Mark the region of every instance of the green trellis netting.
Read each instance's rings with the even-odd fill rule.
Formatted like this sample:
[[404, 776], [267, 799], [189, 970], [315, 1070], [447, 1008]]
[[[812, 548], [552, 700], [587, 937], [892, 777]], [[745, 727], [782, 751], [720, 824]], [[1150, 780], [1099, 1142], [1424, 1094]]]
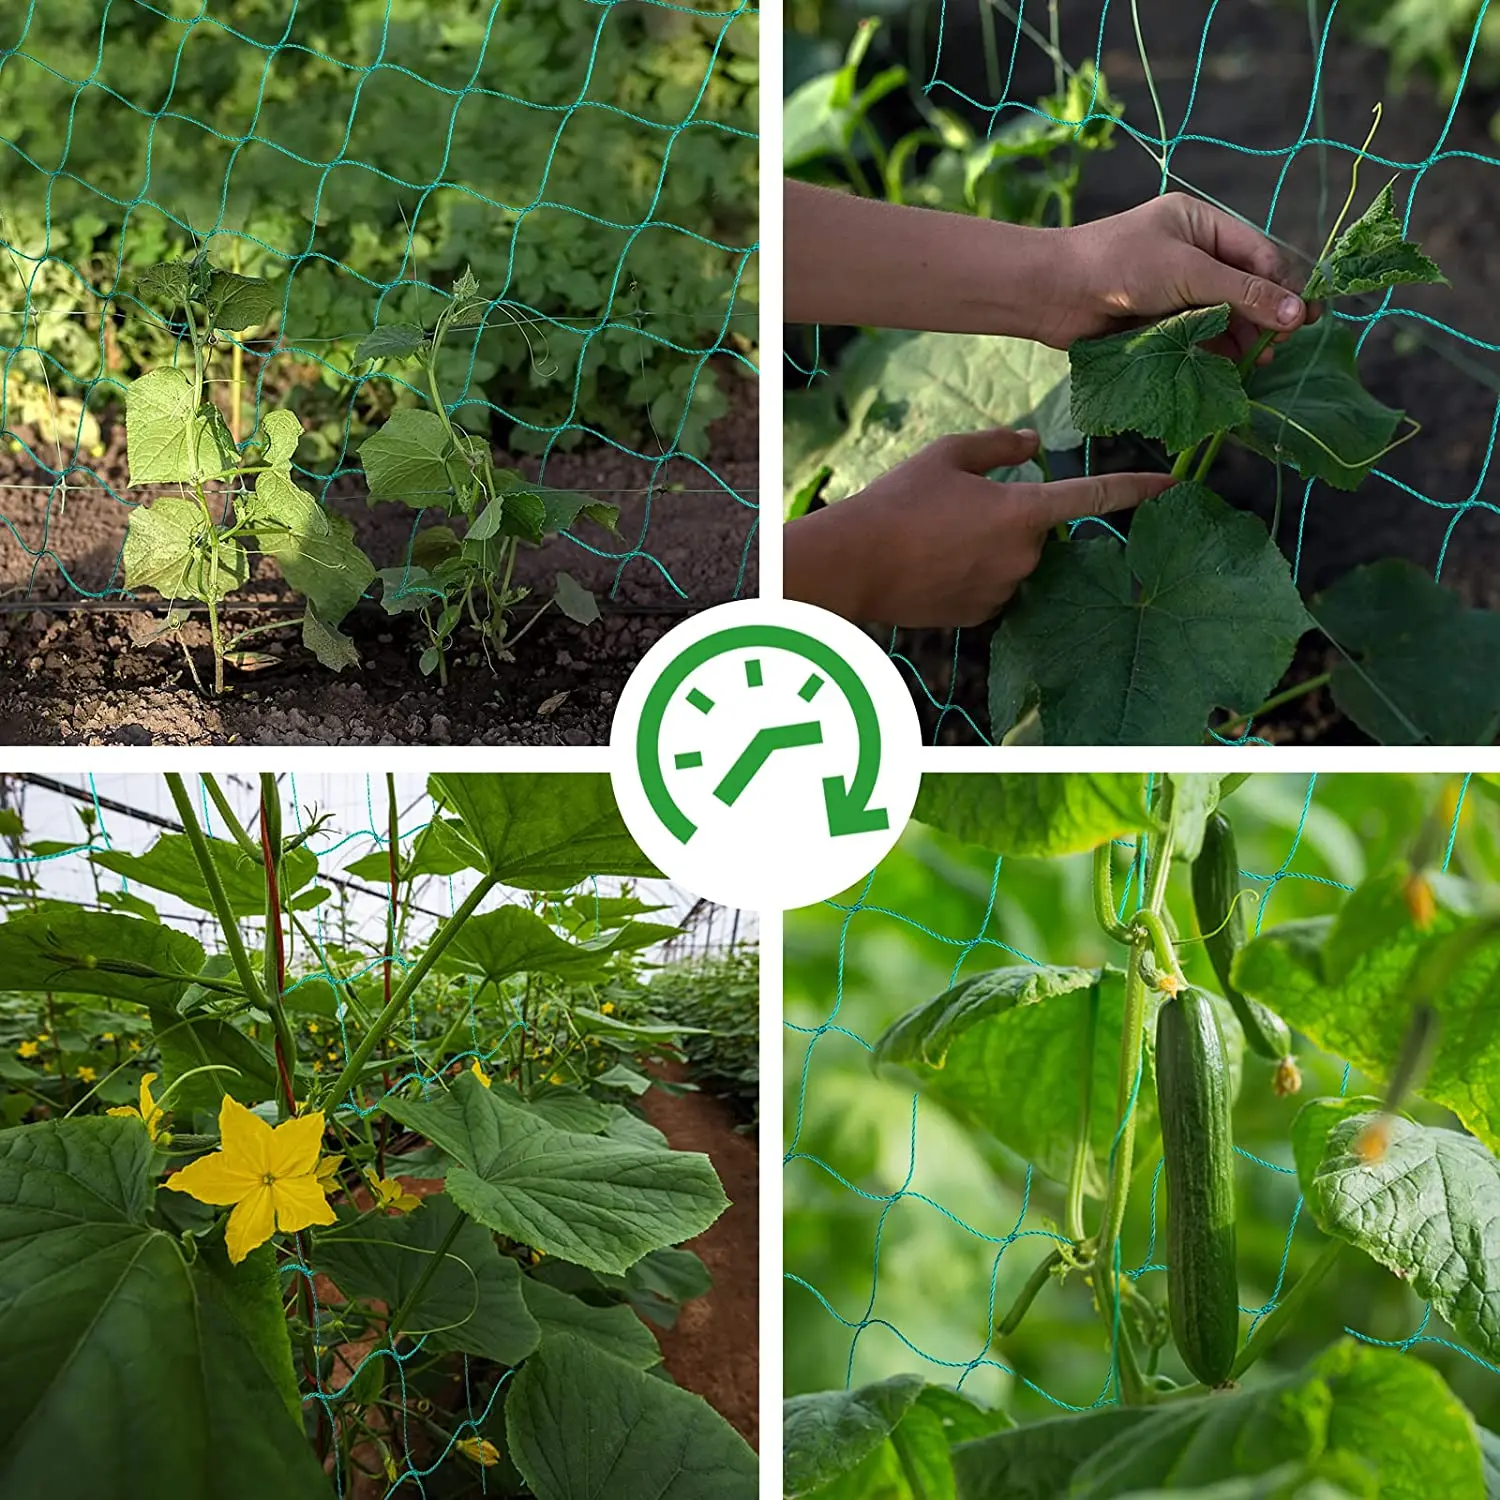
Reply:
[[[1087, 856], [1058, 861], [995, 859], [992, 871], [952, 858], [942, 837], [904, 844], [851, 895], [787, 920], [785, 1044], [786, 1368], [788, 1393], [838, 1385], [856, 1387], [907, 1370], [1034, 1418], [1114, 1404], [1118, 1399], [1110, 1349], [1076, 1284], [1046, 1293], [1045, 1330], [1024, 1340], [997, 1337], [994, 1324], [1045, 1251], [1063, 1239], [1051, 1206], [1060, 1196], [1007, 1147], [1003, 1121], [986, 1144], [937, 1105], [894, 1080], [874, 1082], [869, 1061], [881, 1030], [930, 995], [988, 967], [1075, 961], [1079, 950], [1058, 950], [1059, 928], [1089, 909]], [[1340, 800], [1315, 776], [1279, 778], [1256, 804], [1255, 820], [1275, 863], [1240, 873], [1255, 897], [1248, 926], [1255, 933], [1289, 919], [1288, 888], [1354, 889], [1326, 871], [1358, 872], [1379, 856], [1348, 829], [1350, 783]], [[1278, 1139], [1273, 1162], [1238, 1146], [1242, 1295], [1252, 1292], [1244, 1265], [1279, 1267], [1259, 1304], [1241, 1307], [1254, 1329], [1290, 1286], [1294, 1241], [1315, 1237], [1286, 1144]], [[1347, 1327], [1351, 1336], [1385, 1348], [1437, 1350], [1448, 1380], [1477, 1375], [1488, 1403], [1499, 1368], [1447, 1337], [1432, 1306], [1413, 1297], [1414, 1315], [1385, 1305], [1380, 1328]], [[1149, 1228], [1135, 1223], [1122, 1243], [1124, 1273], [1162, 1297], [1165, 1280], [1161, 1153], [1158, 1144], [1136, 1162], [1135, 1192], [1150, 1203]], [[1305, 1051], [1306, 1095], [1369, 1092], [1341, 1059]], [[1469, 778], [1453, 778], [1449, 819], [1430, 828], [1436, 865], [1448, 871], [1473, 790]], [[1124, 841], [1136, 853], [1118, 905], [1134, 910], [1145, 841]], [[1045, 1354], [1052, 1382], [1066, 1377], [1066, 1393], [1031, 1378]], [[1258, 1062], [1257, 1084], [1270, 1098], [1268, 1065]], [[1067, 1340], [1067, 1353], [1045, 1349], [1048, 1334]], [[1388, 791], [1394, 809], [1422, 795]], [[979, 913], [978, 928], [957, 927]]]
[[342, 477], [363, 483], [354, 447], [396, 405], [426, 400], [393, 364], [354, 364], [354, 347], [379, 322], [432, 323], [447, 290], [469, 265], [489, 303], [484, 322], [444, 350], [439, 379], [453, 419], [548, 467], [573, 448], [636, 464], [607, 498], [643, 494], [640, 518], [617, 539], [569, 537], [621, 573], [634, 562], [675, 599], [688, 594], [651, 550], [653, 506], [668, 489], [743, 516], [742, 586], [758, 501], [741, 471], [733, 483], [716, 472], [707, 429], [755, 366], [757, 7], [746, 0], [502, 0], [24, 0], [0, 18], [0, 286], [0, 433], [11, 452], [0, 500], [0, 551], [9, 595], [118, 598], [123, 591], [119, 556], [70, 556], [60, 521], [70, 504], [129, 506], [121, 465], [108, 463], [106, 417], [136, 373], [186, 355], [186, 328], [140, 298], [134, 275], [159, 260], [200, 255], [217, 267], [272, 279], [280, 305], [269, 326], [228, 340], [213, 373], [226, 382], [234, 359], [244, 386], [234, 437], [245, 448], [275, 405], [289, 405], [308, 429], [297, 467], [320, 499]]
[[[852, 20], [879, 17], [888, 48], [866, 58], [858, 80], [889, 114], [894, 137], [924, 124], [883, 70], [905, 67], [907, 89], [922, 100], [929, 132], [937, 111], [951, 111], [980, 144], [1043, 114], [1036, 100], [1094, 64], [1116, 101], [1128, 97], [1111, 156], [1085, 155], [1080, 193], [1089, 218], [1174, 189], [1193, 192], [1246, 219], [1290, 249], [1294, 265], [1308, 268], [1343, 202], [1353, 162], [1363, 161], [1356, 212], [1390, 179], [1404, 228], [1441, 257], [1465, 242], [1494, 184], [1493, 130], [1486, 130], [1497, 33], [1489, 0], [1415, 7], [1374, 0], [1310, 0], [1271, 7], [1221, 0], [1192, 5], [944, 0], [859, 4], [812, 0], [788, 11], [801, 34], [788, 42], [788, 84], [838, 66]], [[1490, 606], [1483, 555], [1495, 536], [1491, 459], [1500, 416], [1499, 329], [1488, 316], [1476, 267], [1459, 254], [1453, 288], [1434, 298], [1402, 287], [1331, 312], [1356, 338], [1363, 372], [1376, 368], [1423, 426], [1372, 471], [1357, 498], [1334, 493], [1282, 464], [1261, 479], [1286, 509], [1279, 540], [1305, 593], [1323, 588], [1330, 551], [1361, 563], [1381, 549], [1411, 557], [1440, 582], [1458, 586]], [[916, 632], [892, 632], [888, 648], [910, 682], [933, 743], [991, 743], [972, 631], [941, 640]], [[819, 386], [837, 364], [814, 329], [790, 347], [786, 375], [790, 392]], [[833, 175], [860, 170], [829, 149], [825, 165]], [[1105, 521], [1089, 520], [1083, 535], [1122, 534]], [[1409, 89], [1412, 78], [1436, 75], [1439, 89]], [[1366, 149], [1365, 136], [1377, 103], [1383, 120]], [[1264, 744], [1247, 722], [1231, 738]], [[1077, 127], [1108, 118], [1096, 93], [1096, 108]], [[911, 180], [922, 176], [915, 154], [901, 164]], [[1089, 473], [1093, 456], [1085, 439], [1081, 470]]]

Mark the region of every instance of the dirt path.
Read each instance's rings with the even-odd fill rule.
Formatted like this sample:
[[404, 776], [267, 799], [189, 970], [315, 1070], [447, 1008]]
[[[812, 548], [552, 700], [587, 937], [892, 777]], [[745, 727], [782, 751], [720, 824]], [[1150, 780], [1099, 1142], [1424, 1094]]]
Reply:
[[[679, 1385], [702, 1396], [754, 1446], [758, 1446], [759, 1234], [758, 1151], [752, 1137], [736, 1132], [734, 1114], [725, 1102], [704, 1094], [669, 1095], [654, 1089], [644, 1100], [646, 1115], [676, 1149], [706, 1152], [719, 1175], [732, 1205], [708, 1231], [685, 1245], [702, 1258], [715, 1279], [712, 1293], [685, 1306], [673, 1330], [656, 1330], [669, 1373]], [[675, 1065], [660, 1071], [673, 1082], [686, 1079], [685, 1070]]]

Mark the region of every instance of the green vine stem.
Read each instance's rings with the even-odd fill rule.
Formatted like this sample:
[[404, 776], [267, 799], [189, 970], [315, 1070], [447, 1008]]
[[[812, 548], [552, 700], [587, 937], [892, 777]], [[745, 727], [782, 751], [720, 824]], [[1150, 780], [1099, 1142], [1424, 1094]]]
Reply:
[[[1094, 1269], [1095, 1304], [1106, 1326], [1116, 1330], [1118, 1323], [1118, 1296], [1115, 1261], [1127, 1203], [1132, 1172], [1137, 1095], [1141, 1075], [1146, 999], [1142, 962], [1151, 940], [1139, 910], [1132, 922], [1133, 933], [1125, 981], [1118, 1091], [1118, 1121]], [[1177, 818], [1175, 799], [1170, 781], [1166, 783], [1166, 825], [1150, 868], [1150, 883], [1143, 909], [1159, 918], [1165, 899]], [[1141, 1404], [1147, 1394], [1127, 1333], [1119, 1328], [1117, 1340], [1121, 1400], [1127, 1404]]]
[[1133, 921], [1145, 932], [1156, 967], [1160, 974], [1169, 976], [1179, 984], [1186, 983], [1176, 954], [1175, 947], [1164, 920], [1157, 912], [1143, 907], [1134, 916]]
[[1092, 886], [1095, 919], [1104, 934], [1113, 940], [1127, 946], [1134, 940], [1130, 929], [1119, 921], [1116, 914], [1113, 891], [1112, 843], [1107, 841], [1096, 848], [1093, 853]]
[[1230, 1379], [1236, 1380], [1265, 1354], [1312, 1293], [1331, 1270], [1345, 1248], [1343, 1240], [1330, 1239], [1315, 1260], [1286, 1294], [1261, 1321], [1252, 1337], [1247, 1340], [1231, 1368]]
[[[1204, 483], [1229, 432], [1221, 429], [1210, 436], [1202, 457], [1194, 470], [1194, 460], [1200, 445], [1195, 444], [1177, 455], [1171, 470], [1172, 479], [1180, 481], [1187, 478], [1191, 469], [1195, 482]], [[1374, 108], [1374, 120], [1365, 141], [1353, 159], [1349, 192], [1344, 204], [1318, 256], [1314, 269], [1324, 261], [1333, 245], [1352, 207], [1357, 191], [1359, 166], [1367, 153], [1380, 124], [1383, 106], [1378, 102]], [[1241, 381], [1251, 373], [1276, 336], [1276, 330], [1266, 330], [1239, 362], [1237, 369]], [[1279, 526], [1273, 524], [1272, 535], [1276, 536]], [[1303, 287], [1304, 293], [1311, 280], [1311, 275]]]
[[408, 1294], [388, 1320], [387, 1327], [393, 1353], [396, 1339], [405, 1320], [419, 1303], [422, 1295], [445, 1260], [460, 1231], [470, 1221], [465, 1214], [457, 1214], [443, 1241], [433, 1254], [425, 1269]]
[[[383, 995], [385, 1004], [389, 1004], [392, 991], [393, 968], [397, 939], [398, 911], [400, 903], [400, 855], [398, 803], [394, 775], [387, 772], [388, 870], [389, 895], [387, 905], [386, 944], [383, 968]], [[382, 1114], [376, 1156], [376, 1175], [382, 1180], [385, 1176], [385, 1160], [388, 1143], [390, 1116]], [[388, 1093], [391, 1085], [388, 1069], [381, 1074]]]
[[1064, 1261], [1061, 1249], [1054, 1247], [1036, 1266], [1021, 1289], [1010, 1308], [995, 1327], [996, 1336], [1004, 1337], [1009, 1336], [1019, 1327], [1035, 1299], [1046, 1284], [1053, 1270]]
[[1332, 676], [1331, 671], [1318, 674], [1274, 695], [1249, 713], [1240, 715], [1216, 727], [1216, 733], [1224, 735], [1247, 726], [1256, 719], [1282, 706], [1328, 685]]
[[264, 947], [264, 983], [273, 1023], [279, 1077], [282, 1086], [281, 1119], [288, 1119], [297, 1112], [293, 1080], [297, 1058], [295, 1040], [283, 1005], [286, 965], [282, 913], [281, 873], [283, 848], [280, 796], [273, 773], [262, 773], [260, 779], [260, 828], [265, 877], [266, 901]]
[[1085, 1239], [1084, 1210], [1085, 1184], [1092, 1157], [1091, 1127], [1094, 1062], [1100, 1001], [1100, 984], [1096, 983], [1090, 988], [1086, 1014], [1084, 1042], [1080, 1052], [1082, 1068], [1082, 1080], [1078, 1130], [1068, 1179], [1065, 1215], [1065, 1231], [1076, 1246]]
[[360, 1077], [367, 1062], [426, 975], [498, 882], [494, 875], [485, 875], [465, 900], [442, 924], [406, 974], [403, 980], [341, 1072], [324, 1093], [323, 1098], [330, 1108], [336, 1108]]
[[169, 791], [176, 806], [201, 874], [230, 957], [245, 994], [253, 1003], [268, 1009], [268, 1002], [252, 966], [235, 918], [188, 793], [181, 773], [167, 772], [165, 776]]

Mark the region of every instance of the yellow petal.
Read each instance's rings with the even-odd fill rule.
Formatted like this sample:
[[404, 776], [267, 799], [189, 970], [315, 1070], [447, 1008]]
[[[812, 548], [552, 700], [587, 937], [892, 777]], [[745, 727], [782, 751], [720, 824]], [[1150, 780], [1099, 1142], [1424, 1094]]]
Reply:
[[266, 1121], [226, 1094], [222, 1101], [219, 1119], [222, 1152], [242, 1171], [252, 1174], [258, 1179], [271, 1172], [271, 1145], [272, 1129]]
[[495, 1445], [482, 1438], [471, 1436], [458, 1441], [456, 1445], [459, 1451], [474, 1462], [486, 1467], [493, 1466], [499, 1462], [499, 1452]]
[[491, 1080], [489, 1076], [481, 1067], [477, 1057], [471, 1065], [471, 1071], [487, 1089], [491, 1086]]
[[139, 1113], [134, 1107], [126, 1106], [109, 1108], [105, 1113], [110, 1116], [140, 1118]]
[[325, 1117], [321, 1111], [313, 1111], [305, 1115], [284, 1122], [275, 1128], [271, 1142], [269, 1171], [278, 1180], [312, 1174], [317, 1166], [325, 1124]]
[[315, 1175], [325, 1191], [331, 1190], [336, 1185], [336, 1175], [345, 1158], [342, 1154], [333, 1154], [324, 1157], [318, 1164]]
[[331, 1224], [336, 1222], [336, 1215], [316, 1177], [310, 1174], [276, 1180], [270, 1191], [274, 1204], [276, 1225], [283, 1232], [292, 1233], [315, 1224]]
[[242, 1200], [231, 1213], [226, 1230], [226, 1246], [232, 1263], [240, 1263], [253, 1250], [270, 1239], [275, 1227], [275, 1211], [272, 1188], [262, 1184]]
[[202, 1202], [220, 1206], [238, 1203], [265, 1185], [264, 1174], [251, 1172], [235, 1164], [225, 1151], [219, 1151], [198, 1159], [169, 1177], [164, 1184], [167, 1188], [187, 1193]]

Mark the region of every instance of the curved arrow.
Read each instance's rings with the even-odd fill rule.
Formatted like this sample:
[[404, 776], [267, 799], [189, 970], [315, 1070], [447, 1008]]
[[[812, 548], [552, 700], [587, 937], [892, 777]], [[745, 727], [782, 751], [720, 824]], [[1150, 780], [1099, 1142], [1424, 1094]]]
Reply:
[[855, 773], [848, 785], [837, 775], [823, 779], [829, 835], [835, 837], [887, 828], [888, 812], [868, 806], [879, 772], [881, 745], [880, 723], [874, 702], [862, 679], [836, 651], [815, 637], [781, 625], [749, 625], [726, 628], [686, 648], [659, 677], [647, 694], [637, 731], [637, 767], [647, 799], [665, 827], [685, 845], [698, 828], [676, 803], [663, 775], [658, 742], [665, 714], [673, 694], [697, 668], [729, 651], [750, 648], [769, 648], [792, 652], [816, 666], [839, 688], [854, 713], [860, 751]]

